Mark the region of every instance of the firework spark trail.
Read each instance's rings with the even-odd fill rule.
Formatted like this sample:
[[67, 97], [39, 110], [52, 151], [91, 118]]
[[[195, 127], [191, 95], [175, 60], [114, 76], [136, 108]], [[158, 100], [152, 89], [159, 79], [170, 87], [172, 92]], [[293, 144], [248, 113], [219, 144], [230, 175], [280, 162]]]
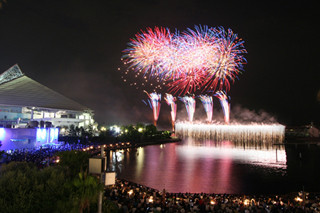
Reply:
[[160, 104], [161, 98], [161, 94], [155, 93], [150, 93], [150, 94], [145, 91], [144, 91], [148, 96], [150, 100], [149, 102], [150, 106], [153, 111], [153, 113], [154, 125], [156, 126], [159, 115], [161, 103]]
[[185, 96], [183, 97], [179, 97], [179, 99], [183, 102], [184, 102], [187, 112], [189, 120], [189, 122], [192, 122], [193, 120], [196, 104], [196, 102], [194, 98], [194, 97], [189, 96]]
[[207, 121], [211, 123], [212, 122], [213, 106], [213, 100], [212, 96], [204, 95], [200, 95], [199, 98], [202, 102], [207, 115]]
[[172, 127], [172, 131], [174, 131], [174, 128], [176, 117], [177, 104], [175, 103], [176, 99], [175, 97], [174, 97], [170, 94], [166, 93], [166, 95], [165, 99], [167, 104], [171, 106], [171, 113]]
[[221, 91], [217, 91], [219, 92], [216, 92], [215, 96], [220, 100], [220, 103], [224, 113], [224, 119], [226, 124], [229, 124], [230, 108], [230, 104], [228, 102], [228, 98], [225, 92]]
[[184, 94], [198, 90], [206, 91], [225, 88], [228, 92], [230, 88], [230, 82], [234, 82], [237, 77], [243, 70], [243, 64], [247, 63], [243, 55], [246, 51], [244, 48], [244, 41], [239, 38], [231, 29], [225, 30], [223, 27], [213, 28], [206, 26], [195, 26], [195, 30], [188, 29], [188, 31], [172, 33], [168, 29], [155, 27], [155, 29], [148, 28], [147, 31], [136, 35], [129, 43], [129, 48], [123, 51], [124, 53], [123, 59], [125, 64], [129, 64], [131, 69], [139, 75], [141, 72], [143, 77], [156, 78], [164, 81], [168, 81], [169, 92]]

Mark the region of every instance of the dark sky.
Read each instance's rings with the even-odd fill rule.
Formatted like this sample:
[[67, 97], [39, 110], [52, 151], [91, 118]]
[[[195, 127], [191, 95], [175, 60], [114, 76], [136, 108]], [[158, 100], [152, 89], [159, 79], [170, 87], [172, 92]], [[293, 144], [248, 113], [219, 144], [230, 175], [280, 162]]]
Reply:
[[[87, 106], [95, 111], [95, 118], [100, 124], [148, 122], [152, 122], [152, 111], [140, 100], [148, 98], [141, 90], [137, 90], [122, 82], [118, 67], [123, 67], [120, 59], [129, 39], [141, 30], [147, 27], [161, 26], [182, 31], [200, 24], [214, 27], [219, 26], [230, 28], [245, 40], [245, 46], [248, 52], [246, 56], [248, 63], [244, 68], [245, 70], [231, 87], [229, 94], [231, 98], [231, 106], [240, 106], [247, 110], [259, 112], [264, 111], [277, 118], [279, 122], [289, 125], [296, 124], [305, 124], [311, 122], [320, 123], [320, 82], [318, 18], [317, 6], [306, 1], [223, 1], [185, 0], [181, 1], [149, 0], [138, 1], [116, 0], [89, 1], [79, 0], [8, 0], [0, 11], [0, 73], [17, 63], [27, 76]], [[159, 122], [166, 123], [169, 118], [169, 107], [163, 102]], [[183, 104], [179, 100], [178, 107], [183, 112]], [[201, 104], [197, 101], [198, 111], [203, 111]], [[215, 105], [217, 109], [221, 106]]]

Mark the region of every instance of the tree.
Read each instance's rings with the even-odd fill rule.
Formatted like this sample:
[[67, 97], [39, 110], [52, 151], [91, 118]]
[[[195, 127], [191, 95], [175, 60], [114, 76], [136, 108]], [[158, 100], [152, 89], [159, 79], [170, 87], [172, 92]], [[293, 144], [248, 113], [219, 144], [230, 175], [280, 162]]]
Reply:
[[150, 124], [146, 126], [145, 129], [145, 134], [149, 136], [151, 136], [157, 133], [157, 129], [156, 126], [152, 125], [154, 124]]
[[117, 213], [119, 212], [119, 208], [118, 207], [115, 203], [108, 199], [105, 199], [103, 202], [103, 212], [108, 213]]
[[144, 138], [145, 136], [146, 140], [149, 140], [154, 139], [157, 133], [157, 129], [156, 126], [152, 125], [154, 124], [150, 124], [145, 127]]
[[[62, 166], [58, 165], [44, 168], [45, 169], [38, 169], [34, 164], [25, 162], [13, 162], [1, 166], [0, 175], [0, 212], [12, 213], [19, 212], [82, 212], [86, 210], [90, 211], [90, 206], [97, 203], [97, 198], [100, 191], [103, 190], [103, 186], [98, 182], [98, 178], [86, 174], [86, 172], [78, 172], [82, 169], [77, 166]], [[74, 175], [70, 172], [70, 168], [79, 168], [76, 175]], [[81, 159], [76, 153], [72, 161], [67, 161], [70, 163], [74, 163], [74, 159]], [[63, 163], [67, 163], [66, 159]]]
[[78, 178], [74, 179], [73, 182], [74, 192], [72, 196], [74, 203], [74, 210], [78, 210], [81, 213], [86, 209], [90, 212], [90, 205], [97, 202], [99, 193], [101, 191], [103, 191], [103, 186], [98, 182], [97, 178], [94, 177], [86, 174], [86, 173], [81, 172], [80, 174], [79, 172]]
[[88, 169], [88, 165], [90, 154], [85, 152], [74, 150], [70, 151], [67, 151], [61, 152], [56, 155], [58, 155], [60, 159], [59, 164], [60, 165], [68, 170], [70, 176], [72, 177], [76, 177], [79, 172], [82, 172], [87, 170]]
[[81, 132], [81, 127], [80, 129], [77, 125], [75, 128], [75, 135], [77, 136], [81, 136], [82, 135]]
[[135, 127], [136, 130], [139, 130], [140, 128], [144, 130], [145, 129], [145, 125], [141, 123], [137, 123]]
[[114, 135], [113, 137], [113, 133], [112, 131], [108, 129], [109, 130], [103, 131], [101, 131], [99, 135], [99, 137], [101, 141], [102, 142], [106, 142], [111, 143], [116, 141], [116, 137]]
[[163, 138], [167, 139], [171, 138], [171, 132], [169, 131], [164, 131], [161, 133]]
[[[2, 166], [0, 176], [0, 192], [2, 196], [0, 196], [0, 212], [54, 212], [57, 208], [57, 203], [70, 203], [68, 197], [72, 194], [68, 185], [70, 181], [65, 175], [65, 173], [62, 167], [48, 167], [40, 171], [33, 163], [19, 162], [12, 162]], [[70, 211], [64, 207], [65, 210], [60, 212], [68, 212]]]
[[76, 136], [77, 134], [75, 126], [72, 124], [71, 124], [69, 128], [69, 136]]
[[91, 124], [89, 124], [86, 129], [85, 135], [89, 137], [92, 137], [93, 135], [93, 125]]
[[135, 142], [139, 142], [141, 138], [141, 134], [142, 135], [133, 125], [129, 125], [127, 126], [123, 126], [122, 129], [123, 134], [120, 136], [120, 140], [125, 141]]
[[11, 163], [7, 165], [3, 165], [3, 168], [1, 169], [0, 190], [0, 194], [5, 196], [0, 196], [0, 212], [8, 212], [6, 213], [15, 212], [20, 212], [21, 209], [23, 213], [24, 212], [28, 212], [32, 207], [32, 202], [34, 199], [34, 193], [32, 189], [33, 184], [35, 180], [36, 167], [32, 164], [26, 163]]

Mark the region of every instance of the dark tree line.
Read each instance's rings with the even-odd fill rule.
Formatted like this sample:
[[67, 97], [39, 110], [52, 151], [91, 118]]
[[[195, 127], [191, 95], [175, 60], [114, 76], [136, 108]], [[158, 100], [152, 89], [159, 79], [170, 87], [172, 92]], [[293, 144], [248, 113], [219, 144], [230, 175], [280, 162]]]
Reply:
[[[87, 173], [89, 154], [84, 152], [76, 151], [67, 151], [58, 154], [61, 160], [58, 165], [48, 167], [40, 169], [31, 163], [23, 162], [12, 162], [5, 165], [1, 165], [0, 176], [0, 212], [12, 213], [17, 212], [97, 212], [98, 193], [103, 190], [103, 186], [99, 182], [98, 178]], [[106, 212], [113, 209], [117, 211], [116, 207], [105, 201], [103, 210]]]
[[170, 139], [171, 132], [169, 131], [158, 131], [156, 127], [152, 124], [146, 125], [139, 123], [135, 125], [131, 125], [121, 126], [120, 128], [120, 132], [116, 133], [114, 130], [110, 129], [101, 132], [99, 136], [100, 141], [119, 142], [125, 142], [140, 143], [154, 141], [165, 139]]

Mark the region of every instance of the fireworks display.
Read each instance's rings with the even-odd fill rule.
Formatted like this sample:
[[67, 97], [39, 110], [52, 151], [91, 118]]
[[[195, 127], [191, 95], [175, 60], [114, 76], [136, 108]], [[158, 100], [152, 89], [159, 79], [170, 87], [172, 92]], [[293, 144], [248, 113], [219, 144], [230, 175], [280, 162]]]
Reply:
[[224, 119], [226, 124], [229, 124], [230, 108], [230, 104], [228, 102], [228, 98], [225, 92], [221, 91], [218, 91], [215, 95], [220, 101], [220, 103], [224, 113]]
[[202, 102], [207, 115], [207, 120], [208, 122], [212, 122], [213, 106], [213, 100], [212, 96], [204, 95], [200, 95], [199, 97]]
[[229, 140], [236, 142], [237, 141], [245, 141], [268, 142], [281, 142], [284, 140], [285, 132], [285, 126], [278, 124], [269, 124], [271, 125], [263, 124], [250, 124], [246, 125], [242, 124], [233, 124], [225, 125], [219, 124], [189, 123], [177, 122], [175, 128], [175, 132], [178, 137], [186, 138], [189, 137], [200, 139], [211, 139], [216, 141], [220, 141]]
[[187, 112], [189, 120], [189, 122], [192, 122], [193, 120], [194, 114], [195, 112], [196, 102], [194, 98], [194, 97], [189, 96], [185, 96], [183, 97], [179, 97], [182, 102], [184, 102]]
[[[226, 92], [230, 91], [230, 86], [242, 71], [246, 60], [243, 54], [247, 53], [244, 47], [244, 41], [240, 38], [230, 29], [226, 30], [222, 27], [195, 26], [195, 28], [180, 32], [177, 30], [171, 31], [167, 28], [155, 27], [154, 29], [148, 28], [137, 35], [129, 41], [128, 48], [123, 51], [124, 54], [122, 60], [127, 65], [127, 69], [122, 77], [124, 82], [131, 81], [135, 81], [129, 85], [146, 90], [152, 90], [155, 92], [148, 95], [150, 99], [149, 103], [153, 110], [154, 123], [156, 124], [159, 116], [161, 95], [157, 93], [166, 87], [166, 96], [165, 100], [171, 107], [171, 113], [172, 127], [175, 124], [175, 131], [180, 137], [190, 136], [194, 138], [199, 138], [221, 140], [255, 140], [265, 141], [270, 139], [275, 140], [282, 141], [284, 136], [284, 126], [277, 124], [268, 125], [264, 124], [260, 124], [246, 125], [230, 123], [229, 119], [230, 113], [230, 108], [229, 99]], [[199, 98], [202, 102], [207, 115], [207, 124], [194, 122], [193, 124], [193, 119], [196, 105], [195, 94], [199, 94]], [[185, 104], [188, 115], [188, 122], [184, 123], [181, 122], [175, 123], [177, 106], [175, 99], [171, 94], [182, 96], [178, 98]], [[224, 124], [212, 123], [213, 109], [213, 97], [217, 97], [219, 100], [224, 113]], [[214, 94], [213, 96], [203, 95], [206, 93]]]
[[[243, 72], [243, 64], [247, 63], [243, 55], [246, 51], [244, 48], [244, 41], [239, 38], [231, 29], [226, 30], [222, 27], [215, 28], [211, 28], [207, 26], [196, 26], [195, 30], [189, 29], [181, 33], [176, 30], [175, 33], [171, 33], [169, 29], [155, 27], [154, 30], [150, 28], [138, 34], [130, 41], [129, 46], [124, 52], [123, 60], [125, 64], [130, 65], [125, 74], [134, 73], [134, 77], [143, 79], [145, 81], [139, 86], [151, 86], [156, 89], [161, 89], [164, 84], [168, 86], [168, 91], [171, 93], [185, 94], [191, 92], [201, 91], [202, 92], [215, 90], [216, 88], [230, 90], [230, 82], [233, 82], [239, 73]], [[135, 81], [134, 86], [138, 86]], [[123, 77], [126, 82], [127, 78]]]
[[150, 100], [149, 99], [149, 104], [153, 111], [153, 115], [154, 125], [156, 126], [159, 115], [161, 103], [160, 104], [161, 98], [161, 94], [154, 93], [150, 93], [150, 94], [145, 91], [145, 92], [148, 96]]
[[176, 118], [177, 104], [175, 103], [176, 99], [176, 98], [172, 96], [173, 95], [167, 93], [165, 99], [167, 103], [167, 104], [171, 106], [171, 115], [172, 125], [172, 129], [174, 132], [174, 127]]

